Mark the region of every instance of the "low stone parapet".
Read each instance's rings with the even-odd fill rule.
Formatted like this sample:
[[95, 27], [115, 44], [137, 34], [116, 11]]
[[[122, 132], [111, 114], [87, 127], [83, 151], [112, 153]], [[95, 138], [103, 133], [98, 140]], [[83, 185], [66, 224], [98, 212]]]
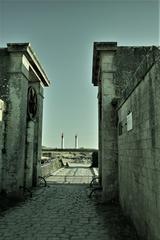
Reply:
[[47, 177], [51, 175], [51, 173], [63, 167], [64, 166], [62, 160], [57, 159], [53, 159], [48, 163], [46, 163], [42, 165], [41, 166], [42, 177]]

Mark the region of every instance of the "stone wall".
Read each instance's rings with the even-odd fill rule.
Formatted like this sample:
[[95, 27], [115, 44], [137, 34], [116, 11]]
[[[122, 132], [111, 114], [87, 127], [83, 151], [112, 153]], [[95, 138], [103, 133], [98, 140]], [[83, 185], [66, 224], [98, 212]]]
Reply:
[[103, 188], [103, 197], [104, 201], [108, 201], [113, 199], [118, 196], [118, 159], [117, 136], [117, 113], [116, 109], [118, 101], [127, 93], [123, 90], [129, 85], [133, 86], [131, 81], [130, 80], [136, 71], [148, 52], [150, 51], [150, 47], [139, 47], [117, 46], [117, 43], [113, 42], [105, 43], [94, 43], [93, 66], [93, 76], [92, 81], [94, 85], [98, 86], [98, 97], [99, 119], [99, 170], [100, 182]]
[[[6, 193], [15, 195], [19, 192], [21, 187], [31, 187], [36, 184], [39, 175], [41, 175], [40, 169], [41, 155], [42, 125], [43, 99], [43, 86], [49, 86], [49, 82], [47, 77], [29, 43], [11, 44], [7, 44], [7, 48], [0, 48], [0, 98], [5, 102], [6, 108], [3, 127], [4, 132], [3, 137], [3, 152], [1, 149], [2, 142], [1, 131], [0, 134], [0, 161], [3, 167], [0, 166], [1, 187]], [[2, 124], [0, 124], [0, 128], [2, 128]]]
[[4, 102], [0, 99], [0, 192], [2, 189], [2, 181], [3, 183], [2, 173], [3, 165], [2, 154], [4, 146], [4, 119], [3, 121], [4, 116], [5, 106]]
[[76, 151], [75, 151], [71, 149], [62, 149], [64, 150], [59, 149], [57, 150], [51, 149], [52, 150], [44, 149], [42, 151], [42, 161], [46, 162], [44, 158], [47, 157], [48, 159], [52, 159], [57, 160], [57, 159], [62, 160], [65, 165], [67, 162], [72, 163], [82, 163], [91, 164], [92, 154], [94, 152], [98, 150], [80, 150], [76, 149]]
[[[131, 86], [127, 96], [125, 95], [122, 103], [118, 111], [119, 120], [118, 135], [118, 148], [119, 170], [119, 187], [120, 201], [125, 214], [130, 217], [134, 223], [140, 236], [140, 239], [155, 240], [160, 240], [160, 230], [159, 226], [160, 218], [160, 96], [160, 61], [155, 58], [151, 65], [147, 65], [147, 62], [141, 64], [137, 73], [136, 74], [137, 78], [134, 78], [135, 82], [131, 82], [132, 86]], [[132, 124], [131, 121], [131, 113], [132, 115]]]
[[93, 152], [97, 152], [97, 150], [88, 150], [90, 149], [85, 150], [81, 150], [75, 149], [77, 150], [72, 149], [68, 150], [64, 149], [55, 149], [57, 150], [51, 149], [52, 150], [47, 149], [43, 149], [42, 152], [42, 163], [41, 168], [42, 176], [45, 177], [49, 176], [53, 172], [62, 167], [66, 165], [66, 163], [80, 163], [84, 164], [91, 165], [92, 161], [92, 156]]
[[62, 161], [58, 159], [53, 159], [55, 160], [52, 160], [48, 163], [41, 166], [41, 176], [43, 177], [47, 177], [51, 175], [51, 173], [52, 173], [57, 170], [63, 167], [63, 165]]
[[101, 138], [100, 143], [101, 151], [100, 149], [101, 165], [100, 163], [102, 177], [103, 197], [104, 201], [109, 201], [117, 197], [118, 193], [117, 162], [117, 129], [115, 121], [115, 110], [111, 104], [112, 100], [116, 96], [115, 89], [113, 82], [113, 80], [115, 69], [113, 65], [113, 60], [115, 52], [113, 49], [113, 51], [101, 52], [101, 85], [99, 86], [101, 93], [101, 120], [99, 128], [99, 133]]
[[[131, 79], [134, 77], [133, 76], [139, 67], [144, 58], [145, 60], [147, 55], [149, 51], [150, 52], [151, 47], [147, 47], [123, 46], [125, 47], [119, 46], [116, 51], [114, 56], [113, 63], [115, 69], [114, 73], [113, 82], [115, 89], [116, 97], [123, 97], [123, 95], [128, 94], [126, 91], [130, 85], [131, 89], [135, 81], [131, 81]], [[148, 67], [147, 64], [146, 67]], [[145, 71], [146, 73], [146, 68]]]
[[[160, 240], [160, 231], [159, 229], [160, 215], [160, 137], [160, 71], [159, 48], [155, 46], [130, 47], [126, 46], [122, 47], [113, 42], [94, 43], [92, 82], [99, 90], [98, 94], [99, 106], [99, 159], [101, 164], [100, 175], [102, 182], [103, 192], [106, 196], [104, 200], [112, 199], [116, 194], [116, 190], [119, 196], [120, 202], [125, 214], [134, 222], [141, 239], [154, 240]], [[116, 182], [118, 183], [116, 188]]]

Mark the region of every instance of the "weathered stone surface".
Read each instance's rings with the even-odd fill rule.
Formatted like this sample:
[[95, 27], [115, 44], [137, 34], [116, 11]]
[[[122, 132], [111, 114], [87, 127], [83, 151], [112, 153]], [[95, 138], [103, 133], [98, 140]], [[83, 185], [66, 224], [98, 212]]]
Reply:
[[[120, 198], [121, 204], [124, 210], [133, 220], [137, 228], [140, 235], [146, 239], [153, 239], [158, 240], [160, 235], [159, 225], [160, 217], [160, 204], [159, 206], [160, 196], [159, 186], [160, 180], [160, 164], [159, 160], [160, 152], [160, 112], [159, 108], [160, 104], [160, 90], [159, 85], [160, 73], [159, 69], [160, 63], [158, 60], [151, 69], [119, 110], [119, 121], [123, 123], [122, 135], [118, 137], [119, 161], [119, 176]], [[128, 132], [125, 125], [128, 112], [132, 112], [133, 120], [133, 129]]]
[[[160, 152], [160, 134], [159, 130], [160, 120], [159, 108], [160, 102], [160, 69], [160, 53], [159, 48], [154, 46], [144, 47], [116, 47], [113, 49], [112, 43], [102, 43], [102, 50], [100, 42], [94, 46], [93, 76], [92, 81], [94, 85], [98, 85], [99, 91], [98, 97], [99, 99], [99, 159], [101, 167], [100, 173], [102, 180], [102, 184], [103, 190], [106, 195], [105, 199], [110, 198], [114, 198], [116, 191], [119, 192], [120, 201], [124, 211], [133, 221], [142, 239], [149, 239], [159, 240], [160, 231], [158, 226], [160, 218], [160, 193], [159, 189], [160, 177], [160, 166], [159, 162]], [[117, 180], [119, 188], [113, 188]], [[113, 58], [109, 57], [113, 52]], [[118, 169], [115, 167], [118, 161]], [[117, 145], [117, 138], [118, 140], [118, 148]]]
[[4, 165], [2, 158], [2, 154], [4, 146], [4, 117], [5, 105], [4, 100], [3, 102], [0, 98], [0, 192], [2, 189], [2, 182], [3, 180], [2, 175], [3, 163]]
[[42, 151], [42, 160], [41, 160], [43, 164], [41, 166], [42, 176], [45, 177], [51, 175], [52, 172], [64, 166], [66, 166], [66, 164], [78, 163], [79, 164], [88, 164], [90, 167], [91, 165], [92, 155], [93, 151], [78, 151], [78, 149], [74, 152], [70, 150], [67, 151], [63, 150], [61, 152], [60, 148], [58, 151], [51, 150], [53, 151], [47, 151], [47, 149], [46, 149]]
[[[4, 116], [4, 143], [3, 152], [1, 155], [1, 159], [3, 164], [2, 173], [2, 186], [3, 190], [9, 193], [19, 191], [19, 188], [24, 186], [31, 187], [36, 181], [38, 175], [40, 174], [37, 169], [40, 164], [41, 156], [42, 111], [43, 93], [42, 86], [48, 86], [49, 82], [39, 62], [28, 43], [22, 44], [7, 44], [7, 48], [0, 48], [0, 98], [5, 101], [6, 109]], [[32, 96], [29, 101], [29, 96], [28, 91], [31, 86], [34, 93], [37, 97]], [[35, 113], [34, 119], [31, 117], [33, 110]], [[36, 106], [38, 106], [38, 110], [36, 111]]]
[[86, 151], [85, 153], [85, 150], [81, 151], [75, 150], [77, 151], [67, 150], [57, 150], [59, 151], [49, 150], [45, 149], [44, 152], [42, 149], [42, 156], [47, 157], [50, 159], [53, 159], [58, 160], [56, 159], [62, 160], [65, 165], [67, 161], [68, 162], [71, 163], [71, 162], [78, 163], [91, 163], [92, 154], [94, 150]]
[[54, 160], [49, 161], [51, 162], [46, 163], [41, 166], [41, 175], [42, 177], [46, 177], [50, 176], [53, 172], [63, 167], [64, 166], [62, 160], [58, 159], [54, 159]]

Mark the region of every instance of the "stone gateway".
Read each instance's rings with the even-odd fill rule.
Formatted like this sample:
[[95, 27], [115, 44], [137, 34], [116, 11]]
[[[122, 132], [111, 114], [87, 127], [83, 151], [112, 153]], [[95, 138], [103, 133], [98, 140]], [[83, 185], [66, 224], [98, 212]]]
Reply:
[[38, 175], [40, 175], [41, 146], [42, 132], [43, 93], [43, 87], [49, 86], [49, 81], [45, 73], [29, 43], [25, 43], [19, 44], [15, 43], [13, 44], [7, 44], [7, 48], [0, 48], [0, 125], [0, 191], [4, 191], [9, 194], [17, 194], [20, 190], [20, 188], [29, 187], [36, 185]]

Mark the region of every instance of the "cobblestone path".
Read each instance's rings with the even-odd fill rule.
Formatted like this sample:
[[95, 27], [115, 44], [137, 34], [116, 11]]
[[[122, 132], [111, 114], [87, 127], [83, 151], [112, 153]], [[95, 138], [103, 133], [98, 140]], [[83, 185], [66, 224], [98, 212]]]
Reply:
[[34, 192], [33, 197], [20, 205], [6, 211], [0, 217], [0, 240], [52, 240], [103, 240], [135, 240], [137, 239], [134, 231], [123, 217], [118, 206], [110, 205], [107, 206], [103, 205], [97, 205], [94, 199], [89, 199], [87, 196], [87, 189], [86, 185], [64, 185], [60, 184], [54, 185], [52, 183], [49, 187], [38, 189]]

